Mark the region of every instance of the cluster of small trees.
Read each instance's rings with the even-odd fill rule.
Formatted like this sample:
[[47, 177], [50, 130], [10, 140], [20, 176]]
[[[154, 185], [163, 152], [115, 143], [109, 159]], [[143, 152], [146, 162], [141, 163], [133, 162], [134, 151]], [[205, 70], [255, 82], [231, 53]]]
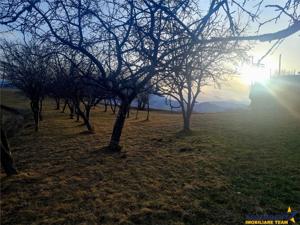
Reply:
[[[202, 86], [211, 81], [217, 81], [234, 71], [234, 63], [245, 53], [245, 46], [239, 41], [246, 40], [270, 41], [284, 38], [300, 30], [299, 14], [298, 9], [299, 1], [286, 1], [285, 5], [269, 5], [279, 12], [274, 19], [278, 19], [282, 16], [288, 17], [290, 21], [289, 28], [270, 34], [247, 36], [243, 35], [250, 22], [257, 22], [260, 26], [264, 24], [259, 21], [259, 13], [264, 1], [260, 0], [251, 8], [251, 1], [214, 0], [201, 7], [197, 1], [177, 0], [164, 1], [148, 0], [118, 0], [5, 0], [0, 2], [0, 23], [15, 31], [22, 32], [24, 39], [23, 44], [2, 44], [3, 59], [1, 64], [4, 76], [11, 81], [29, 97], [37, 129], [41, 114], [42, 102], [46, 94], [55, 98], [58, 109], [62, 99], [69, 108], [72, 114], [82, 118], [89, 131], [94, 131], [90, 119], [90, 112], [92, 107], [102, 100], [107, 107], [107, 102], [113, 102], [119, 106], [109, 145], [110, 150], [120, 150], [119, 143], [126, 116], [134, 99], [140, 100], [138, 107], [143, 108], [147, 105], [140, 101], [149, 102], [147, 95], [153, 91], [170, 96], [177, 100], [181, 108], [184, 121], [184, 129], [189, 130], [191, 113]], [[248, 18], [241, 21], [243, 16]]]

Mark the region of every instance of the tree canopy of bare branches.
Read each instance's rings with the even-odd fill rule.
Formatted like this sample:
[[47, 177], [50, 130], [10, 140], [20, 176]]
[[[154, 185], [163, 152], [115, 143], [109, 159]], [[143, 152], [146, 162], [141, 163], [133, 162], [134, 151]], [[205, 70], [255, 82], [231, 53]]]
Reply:
[[[26, 40], [27, 34], [43, 42], [59, 48], [65, 47], [79, 55], [88, 59], [95, 69], [92, 77], [77, 68], [73, 70], [89, 78], [88, 84], [102, 93], [110, 93], [119, 99], [119, 109], [109, 144], [110, 149], [116, 150], [120, 149], [119, 143], [126, 116], [132, 101], [136, 98], [138, 94], [147, 92], [148, 84], [156, 85], [170, 75], [170, 71], [175, 74], [175, 80], [181, 79], [179, 74], [184, 74], [184, 85], [195, 83], [200, 87], [204, 77], [210, 77], [214, 79], [219, 59], [215, 54], [217, 50], [207, 58], [207, 48], [212, 50], [225, 44], [229, 50], [238, 41], [249, 40], [270, 41], [283, 38], [300, 31], [299, 12], [299, 1], [287, 0], [280, 4], [268, 4], [266, 0], [213, 0], [201, 6], [197, 1], [187, 0], [166, 1], [146, 0], [137, 1], [131, 0], [110, 1], [104, 0], [5, 0], [0, 2], [0, 24], [6, 25], [9, 29], [22, 32]], [[258, 29], [266, 24], [282, 19], [283, 17], [288, 21], [287, 28], [265, 34], [245, 35], [249, 24], [255, 24]], [[77, 86], [77, 91], [81, 89], [81, 103], [85, 106], [90, 101], [86, 97], [91, 95], [81, 86], [82, 78]], [[268, 19], [260, 18], [266, 8], [275, 10], [275, 14]], [[192, 106], [196, 100], [192, 100], [191, 96], [197, 96], [200, 91], [196, 87], [196, 92], [188, 94], [188, 105]], [[80, 113], [81, 109], [77, 98], [77, 111], [81, 114], [83, 119], [89, 116]], [[198, 60], [190, 60], [187, 55], [193, 57]], [[208, 27], [213, 32], [207, 35]], [[193, 85], [187, 85], [193, 89]], [[181, 67], [176, 71], [177, 66]], [[220, 30], [225, 32], [215, 32]], [[214, 67], [214, 71], [209, 68]]]

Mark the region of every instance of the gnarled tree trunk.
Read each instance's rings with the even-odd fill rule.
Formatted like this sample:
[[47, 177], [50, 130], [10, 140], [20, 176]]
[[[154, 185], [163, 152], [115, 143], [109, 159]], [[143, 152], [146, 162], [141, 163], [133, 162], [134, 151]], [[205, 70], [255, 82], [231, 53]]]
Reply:
[[124, 126], [127, 113], [130, 106], [130, 101], [125, 101], [123, 100], [120, 105], [120, 107], [118, 113], [113, 129], [109, 146], [109, 149], [113, 151], [120, 151], [121, 149], [121, 147], [119, 145], [120, 139], [122, 132], [122, 130]]
[[62, 111], [62, 113], [64, 113], [67, 105], [68, 105], [68, 100], [65, 100], [64, 105]]
[[94, 132], [94, 129], [90, 122], [90, 111], [91, 107], [90, 105], [86, 105], [85, 108], [85, 113], [81, 110], [80, 105], [80, 103], [76, 102], [75, 105], [77, 114], [83, 119], [83, 121], [89, 132]]
[[8, 177], [9, 176], [17, 174], [17, 171], [14, 165], [13, 159], [10, 151], [8, 142], [5, 131], [4, 131], [1, 126], [1, 147], [0, 145], [1, 151], [1, 165]]

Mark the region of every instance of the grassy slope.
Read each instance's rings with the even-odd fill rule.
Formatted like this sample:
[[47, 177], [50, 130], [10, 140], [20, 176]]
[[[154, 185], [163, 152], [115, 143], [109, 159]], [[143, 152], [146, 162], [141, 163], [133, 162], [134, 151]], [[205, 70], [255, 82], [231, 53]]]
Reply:
[[[188, 135], [180, 133], [181, 121], [180, 115], [152, 111], [150, 122], [143, 121], [145, 114], [140, 114], [140, 119], [135, 120], [133, 114], [127, 122], [122, 138], [123, 154], [108, 154], [100, 151], [108, 142], [114, 116], [99, 109], [92, 111], [93, 123], [96, 129], [96, 134], [88, 135], [84, 133], [85, 127], [69, 119], [67, 115], [53, 110], [55, 104], [48, 102], [39, 134], [33, 132], [33, 127], [28, 126], [11, 140], [12, 151], [20, 174], [11, 178], [1, 177], [1, 219], [3, 224], [175, 224], [243, 224], [245, 213], [269, 213], [284, 212], [289, 206], [300, 211], [300, 122], [289, 118], [279, 118], [275, 116], [253, 115], [247, 112], [235, 113], [198, 114], [193, 117], [193, 132]], [[8, 92], [3, 92], [7, 100], [14, 97]]]

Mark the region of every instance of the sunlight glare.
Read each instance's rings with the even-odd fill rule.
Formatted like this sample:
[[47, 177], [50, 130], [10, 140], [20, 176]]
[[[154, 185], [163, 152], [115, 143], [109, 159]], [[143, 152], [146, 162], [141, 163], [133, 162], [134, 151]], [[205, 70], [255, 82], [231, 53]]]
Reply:
[[270, 70], [267, 69], [267, 68], [260, 66], [261, 67], [257, 66], [253, 65], [254, 66], [249, 65], [245, 65], [241, 67], [240, 71], [241, 77], [244, 82], [248, 84], [251, 84], [255, 82], [264, 83], [270, 78]]

